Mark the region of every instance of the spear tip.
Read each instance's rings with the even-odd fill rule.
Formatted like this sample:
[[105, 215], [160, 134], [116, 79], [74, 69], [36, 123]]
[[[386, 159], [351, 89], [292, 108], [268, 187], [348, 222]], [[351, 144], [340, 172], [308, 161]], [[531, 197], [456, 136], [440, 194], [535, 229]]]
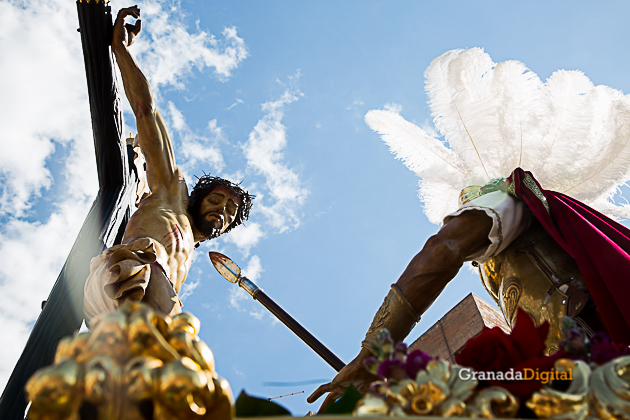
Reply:
[[221, 253], [215, 252], [209, 252], [209, 256], [212, 263], [219, 273], [227, 280], [232, 283], [237, 283], [240, 275], [241, 271], [240, 267], [229, 258]]

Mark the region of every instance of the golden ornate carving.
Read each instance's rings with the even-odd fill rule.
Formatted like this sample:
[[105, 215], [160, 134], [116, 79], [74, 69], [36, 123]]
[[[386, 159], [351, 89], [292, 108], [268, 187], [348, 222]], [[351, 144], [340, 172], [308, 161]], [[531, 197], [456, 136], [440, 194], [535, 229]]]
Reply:
[[567, 390], [563, 391], [559, 391], [548, 386], [535, 393], [526, 404], [539, 418], [556, 418], [581, 420], [586, 419], [589, 410], [588, 403], [588, 390], [591, 371], [588, 365], [581, 361], [573, 361], [566, 359], [561, 359], [555, 362], [554, 367], [558, 372], [570, 372], [573, 378]]
[[546, 209], [549, 214], [550, 212], [549, 205], [546, 198], [534, 180], [529, 174], [525, 174], [523, 181], [524, 185], [542, 202]]
[[477, 185], [472, 185], [464, 188], [460, 193], [458, 199], [458, 206], [460, 207], [481, 196], [482, 194], [481, 190], [481, 186]]
[[597, 369], [592, 374], [589, 389], [589, 397], [591, 405], [590, 414], [592, 418], [607, 419], [630, 419], [630, 356], [625, 356], [613, 360]]
[[506, 185], [506, 178], [494, 178], [487, 183], [482, 186], [476, 185], [471, 185], [464, 188], [460, 193], [458, 200], [458, 204], [460, 207], [481, 196], [492, 192], [499, 191], [507, 192]]
[[127, 303], [116, 312], [107, 314], [98, 321], [91, 333], [83, 333], [63, 339], [58, 346], [54, 364], [36, 372], [27, 383], [26, 391], [31, 404], [29, 420], [109, 419], [148, 420], [202, 419], [225, 420], [234, 418], [231, 392], [228, 383], [216, 374], [212, 352], [197, 336], [200, 324], [197, 318], [187, 313], [178, 314], [172, 318], [159, 316], [145, 304]]
[[[487, 418], [514, 418], [519, 410], [519, 401], [504, 388], [494, 386], [477, 390], [477, 380], [462, 380], [459, 375], [460, 367], [441, 360], [430, 361], [425, 371], [420, 371], [415, 381], [408, 378], [396, 384], [384, 384], [378, 387], [378, 393], [368, 395], [359, 402], [354, 412], [355, 416], [405, 417], [410, 416]], [[571, 380], [558, 382], [551, 381], [524, 403], [539, 419], [588, 420], [630, 420], [630, 356], [622, 356], [592, 370], [585, 362], [566, 359], [558, 359], [554, 364], [555, 378]]]
[[395, 340], [400, 341], [408, 335], [420, 318], [413, 307], [404, 296], [396, 284], [392, 284], [390, 291], [375, 316], [362, 343], [362, 347], [369, 348], [369, 343], [374, 342], [379, 332], [384, 328], [388, 329]]
[[582, 420], [593, 420], [597, 419], [612, 420], [619, 420], [630, 419], [630, 356], [623, 356], [612, 361], [591, 371], [588, 365], [582, 361], [558, 360], [555, 364], [555, 370], [562, 372], [571, 372], [573, 378], [567, 390], [559, 391], [547, 386], [535, 393], [526, 405], [540, 418]]
[[518, 305], [522, 292], [523, 287], [517, 277], [513, 276], [503, 282], [501, 294], [502, 298], [501, 307], [510, 326], [513, 325]]
[[463, 379], [459, 374], [461, 367], [442, 360], [435, 360], [428, 363], [426, 370], [421, 370], [415, 380], [407, 379], [395, 385], [383, 386], [380, 390], [385, 396], [369, 395], [359, 402], [353, 414], [357, 416], [419, 416], [460, 417], [507, 418], [514, 417], [519, 407], [516, 398], [504, 389], [495, 387], [487, 388], [475, 393], [478, 381], [474, 379]]
[[513, 395], [503, 388], [494, 386], [486, 388], [477, 393], [467, 407], [466, 413], [468, 417], [483, 418], [511, 418], [515, 417], [519, 407], [518, 401]]
[[515, 190], [515, 184], [512, 182], [510, 182], [507, 188], [507, 193], [517, 198], [519, 198], [518, 197]]

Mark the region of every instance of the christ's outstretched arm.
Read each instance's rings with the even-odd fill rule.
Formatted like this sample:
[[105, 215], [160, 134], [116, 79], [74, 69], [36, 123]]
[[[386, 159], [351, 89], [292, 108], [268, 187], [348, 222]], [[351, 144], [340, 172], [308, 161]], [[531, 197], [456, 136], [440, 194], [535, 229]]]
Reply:
[[[129, 52], [128, 47], [133, 43], [135, 36], [141, 31], [140, 10], [137, 6], [120, 9], [113, 28], [112, 49], [121, 72], [125, 92], [135, 116], [139, 138], [139, 143], [147, 163], [147, 180], [150, 188], [154, 192], [161, 186], [170, 187], [179, 180], [176, 174], [176, 166], [172, 146], [162, 118], [156, 108], [150, 86], [146, 78]], [[134, 25], [125, 25], [124, 20], [128, 16], [138, 19]]]

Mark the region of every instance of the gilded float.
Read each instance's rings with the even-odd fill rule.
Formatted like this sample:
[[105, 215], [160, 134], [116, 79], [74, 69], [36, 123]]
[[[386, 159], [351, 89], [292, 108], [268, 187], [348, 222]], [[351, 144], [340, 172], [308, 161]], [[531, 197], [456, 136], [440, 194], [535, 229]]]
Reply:
[[117, 311], [101, 318], [90, 333], [81, 333], [62, 340], [57, 349], [54, 364], [36, 372], [26, 385], [26, 391], [31, 404], [29, 415], [30, 420], [109, 419], [144, 420], [206, 419], [227, 420], [234, 418], [231, 390], [227, 382], [215, 373], [213, 353], [198, 337], [200, 324], [197, 318], [187, 313], [178, 314], [172, 318], [159, 316], [148, 306], [141, 304], [126, 304]]

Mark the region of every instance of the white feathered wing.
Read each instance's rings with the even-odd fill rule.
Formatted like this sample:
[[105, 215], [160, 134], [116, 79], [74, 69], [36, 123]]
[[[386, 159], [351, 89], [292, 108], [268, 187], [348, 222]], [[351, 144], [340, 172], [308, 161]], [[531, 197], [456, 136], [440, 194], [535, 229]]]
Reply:
[[432, 137], [394, 112], [371, 110], [364, 119], [372, 129], [380, 134], [392, 153], [421, 178], [419, 194], [425, 213], [431, 222], [440, 223], [445, 215], [456, 209], [459, 192], [467, 185], [482, 185], [496, 177], [507, 177], [516, 166], [531, 171], [544, 188], [568, 194], [611, 216], [630, 217], [630, 204], [615, 204], [612, 199], [620, 186], [630, 179], [630, 98], [607, 86], [594, 86], [582, 72], [558, 70], [544, 83], [521, 62], [511, 61], [495, 64], [481, 48], [450, 51], [435, 59], [425, 72], [426, 88], [432, 117], [436, 127], [445, 138], [446, 144]]

